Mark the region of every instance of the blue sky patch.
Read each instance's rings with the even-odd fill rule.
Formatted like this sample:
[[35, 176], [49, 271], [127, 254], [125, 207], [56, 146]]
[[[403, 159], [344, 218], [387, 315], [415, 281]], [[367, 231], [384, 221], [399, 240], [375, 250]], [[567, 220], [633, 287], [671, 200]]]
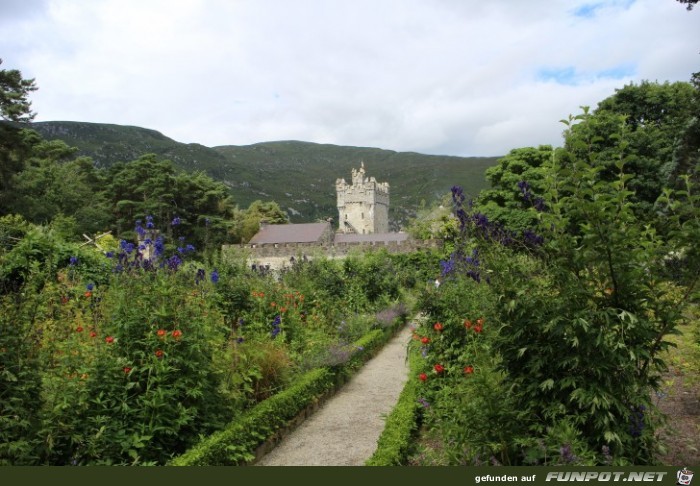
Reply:
[[605, 7], [615, 7], [625, 9], [625, 10], [635, 3], [636, 0], [609, 0], [607, 1], [603, 1], [592, 3], [587, 3], [580, 6], [572, 11], [573, 15], [580, 18], [594, 18], [596, 15], [598, 10]]
[[630, 64], [623, 64], [611, 68], [599, 71], [595, 75], [596, 78], [603, 78], [622, 79], [636, 75], [636, 69], [634, 65]]
[[579, 7], [573, 11], [573, 15], [577, 17], [586, 18], [594, 18], [596, 11], [604, 4], [600, 3], [596, 3], [594, 4], [585, 4]]
[[576, 70], [572, 65], [567, 67], [559, 68], [541, 68], [537, 73], [537, 79], [540, 81], [553, 81], [559, 84], [569, 85], [573, 85], [577, 84], [577, 75]]
[[550, 82], [552, 81], [558, 84], [573, 86], [599, 79], [613, 79], [618, 80], [633, 77], [636, 73], [636, 68], [634, 64], [627, 63], [596, 71], [583, 72], [578, 70], [573, 66], [540, 68], [536, 74], [537, 81]]

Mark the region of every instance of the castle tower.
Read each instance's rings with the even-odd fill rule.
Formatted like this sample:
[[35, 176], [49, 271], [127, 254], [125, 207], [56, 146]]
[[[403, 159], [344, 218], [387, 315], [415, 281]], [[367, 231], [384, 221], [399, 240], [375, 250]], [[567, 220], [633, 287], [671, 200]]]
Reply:
[[366, 178], [364, 164], [363, 161], [359, 170], [352, 169], [352, 182], [349, 186], [344, 179], [336, 179], [337, 204], [339, 213], [339, 233], [355, 233], [359, 234], [382, 233], [388, 233], [389, 183], [378, 183], [374, 177]]

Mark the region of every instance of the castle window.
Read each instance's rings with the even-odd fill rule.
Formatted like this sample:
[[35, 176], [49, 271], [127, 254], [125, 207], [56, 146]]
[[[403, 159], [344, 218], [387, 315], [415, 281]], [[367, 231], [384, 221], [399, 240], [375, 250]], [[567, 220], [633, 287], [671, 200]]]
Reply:
[[364, 219], [364, 213], [361, 213], [361, 219]]

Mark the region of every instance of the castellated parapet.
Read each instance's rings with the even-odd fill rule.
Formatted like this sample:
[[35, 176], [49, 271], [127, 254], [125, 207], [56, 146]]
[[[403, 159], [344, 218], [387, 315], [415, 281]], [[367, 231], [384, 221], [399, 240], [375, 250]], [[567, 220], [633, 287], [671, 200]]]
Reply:
[[388, 182], [378, 183], [374, 177], [366, 178], [364, 164], [362, 162], [360, 170], [352, 169], [352, 181], [350, 185], [342, 178], [336, 180], [337, 203], [339, 215], [339, 233], [353, 233], [360, 234], [383, 233], [389, 232], [388, 212], [389, 204], [389, 186]]

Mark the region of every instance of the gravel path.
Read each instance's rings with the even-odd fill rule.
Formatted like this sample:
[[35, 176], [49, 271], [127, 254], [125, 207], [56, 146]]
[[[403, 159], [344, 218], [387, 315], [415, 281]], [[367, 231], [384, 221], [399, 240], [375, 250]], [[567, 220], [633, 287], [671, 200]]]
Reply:
[[266, 466], [337, 466], [362, 465], [375, 451], [378, 439], [384, 428], [385, 417], [392, 411], [408, 377], [408, 369], [406, 359], [406, 347], [413, 331], [408, 324], [334, 396], [330, 399], [312, 416], [305, 421], [256, 464]]

